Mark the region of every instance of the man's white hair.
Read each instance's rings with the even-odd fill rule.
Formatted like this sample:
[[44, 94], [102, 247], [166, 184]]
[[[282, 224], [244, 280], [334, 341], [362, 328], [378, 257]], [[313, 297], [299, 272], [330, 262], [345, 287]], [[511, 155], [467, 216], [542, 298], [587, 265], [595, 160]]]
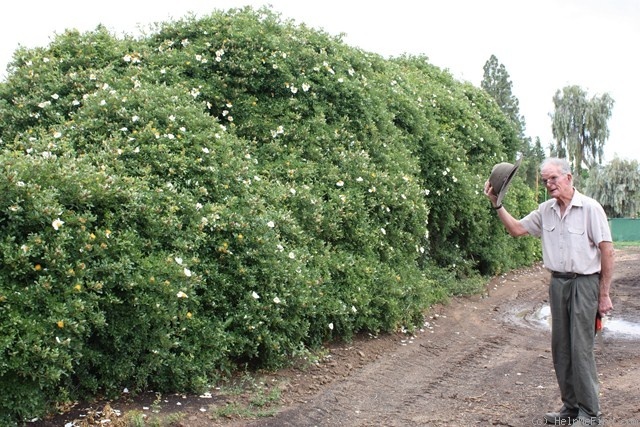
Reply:
[[562, 158], [554, 157], [549, 157], [543, 161], [540, 167], [541, 172], [546, 166], [551, 165], [558, 166], [563, 174], [571, 174], [571, 168], [569, 163], [566, 159]]

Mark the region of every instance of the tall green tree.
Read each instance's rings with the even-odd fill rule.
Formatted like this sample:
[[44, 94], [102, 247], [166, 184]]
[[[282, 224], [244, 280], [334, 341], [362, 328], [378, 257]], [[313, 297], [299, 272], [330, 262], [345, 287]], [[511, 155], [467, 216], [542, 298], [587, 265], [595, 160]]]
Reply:
[[551, 114], [552, 122], [552, 131], [556, 144], [553, 151], [559, 157], [567, 158], [572, 165], [578, 179], [582, 178], [583, 166], [590, 170], [593, 166], [602, 164], [603, 149], [609, 134], [608, 122], [614, 103], [613, 98], [606, 92], [600, 97], [594, 96], [589, 99], [587, 92], [578, 86], [572, 85], [557, 91], [553, 98], [555, 112]]
[[525, 125], [525, 121], [519, 110], [519, 100], [513, 95], [512, 88], [512, 82], [504, 64], [499, 63], [498, 58], [494, 55], [492, 55], [483, 67], [484, 72], [481, 86], [498, 104], [500, 108], [509, 118], [517, 128], [521, 137], [524, 135]]
[[640, 209], [640, 168], [637, 160], [630, 161], [620, 159], [616, 157], [604, 167], [595, 167], [590, 170], [589, 177], [586, 183], [585, 193], [600, 202], [608, 216], [613, 218], [628, 217], [637, 217]]

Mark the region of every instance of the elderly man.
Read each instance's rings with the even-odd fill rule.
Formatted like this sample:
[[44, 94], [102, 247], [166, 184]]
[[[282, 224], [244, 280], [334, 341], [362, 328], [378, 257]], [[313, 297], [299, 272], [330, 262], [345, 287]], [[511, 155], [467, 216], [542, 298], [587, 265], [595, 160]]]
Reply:
[[544, 202], [522, 219], [517, 220], [500, 204], [504, 191], [497, 191], [502, 196], [499, 201], [490, 180], [486, 182], [484, 191], [510, 235], [515, 236], [531, 235], [541, 238], [544, 266], [552, 272], [549, 293], [552, 321], [552, 356], [563, 405], [559, 411], [545, 414], [544, 419], [546, 423], [567, 425], [575, 421], [574, 425], [599, 425], [604, 422], [600, 411], [598, 393], [599, 389], [594, 352], [595, 324], [597, 315], [606, 315], [613, 307], [609, 294], [614, 265], [614, 251], [608, 222], [602, 206], [596, 201], [578, 192], [573, 185], [569, 164], [565, 159], [547, 158], [540, 167], [542, 180], [552, 198]]

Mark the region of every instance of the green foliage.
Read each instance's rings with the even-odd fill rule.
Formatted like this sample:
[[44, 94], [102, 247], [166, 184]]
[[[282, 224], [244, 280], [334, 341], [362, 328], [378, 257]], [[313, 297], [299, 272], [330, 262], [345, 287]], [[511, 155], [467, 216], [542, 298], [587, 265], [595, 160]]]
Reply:
[[636, 218], [640, 210], [640, 168], [636, 160], [631, 161], [620, 159], [616, 157], [605, 166], [592, 168], [589, 172], [589, 177], [586, 183], [585, 193], [597, 200], [603, 207], [608, 217], [613, 218]]
[[[0, 224], [0, 381], [8, 386], [0, 397], [0, 420], [8, 422], [36, 416], [67, 400], [132, 391], [198, 391], [242, 366], [275, 368], [331, 339], [348, 339], [360, 331], [382, 332], [422, 325], [424, 309], [448, 295], [476, 290], [483, 274], [492, 274], [539, 259], [539, 250], [532, 241], [509, 239], [481, 192], [493, 163], [513, 159], [520, 146], [517, 128], [484, 91], [459, 82], [421, 57], [384, 58], [343, 45], [341, 39], [285, 21], [268, 9], [244, 9], [162, 24], [148, 38], [118, 40], [101, 27], [84, 34], [72, 31], [57, 36], [48, 48], [16, 51], [8, 80], [0, 85]], [[524, 183], [515, 182], [508, 197], [515, 213], [526, 213], [535, 199]]]
[[531, 145], [529, 140], [525, 143], [522, 155], [522, 163], [518, 170], [518, 174], [533, 191], [537, 196], [536, 200], [539, 204], [545, 200], [546, 188], [542, 185], [540, 175], [540, 166], [545, 158], [545, 154], [541, 144], [540, 138], [536, 136], [535, 144]]

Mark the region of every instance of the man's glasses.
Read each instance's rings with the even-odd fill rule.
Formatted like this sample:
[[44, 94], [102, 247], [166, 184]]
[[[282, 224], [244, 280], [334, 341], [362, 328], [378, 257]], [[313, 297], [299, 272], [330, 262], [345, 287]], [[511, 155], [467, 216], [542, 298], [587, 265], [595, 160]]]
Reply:
[[555, 184], [562, 176], [562, 175], [560, 176], [553, 176], [547, 179], [542, 179], [543, 185], [547, 186], [549, 184]]

